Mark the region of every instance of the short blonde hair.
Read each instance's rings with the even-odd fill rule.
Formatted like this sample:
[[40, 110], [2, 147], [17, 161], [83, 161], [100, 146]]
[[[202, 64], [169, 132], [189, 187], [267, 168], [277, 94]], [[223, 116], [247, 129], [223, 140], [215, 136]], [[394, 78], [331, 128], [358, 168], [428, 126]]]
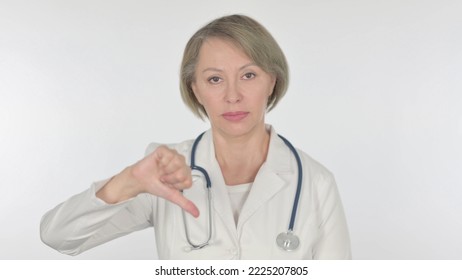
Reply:
[[254, 62], [266, 72], [274, 75], [276, 79], [276, 83], [273, 92], [268, 100], [267, 107], [268, 112], [274, 108], [287, 91], [289, 78], [288, 64], [283, 52], [275, 40], [271, 35], [260, 23], [249, 17], [241, 15], [231, 15], [216, 19], [206, 25], [197, 31], [190, 39], [185, 48], [180, 73], [180, 89], [183, 101], [192, 111], [197, 116], [202, 119], [207, 116], [205, 109], [196, 98], [191, 86], [195, 79], [195, 72], [201, 46], [206, 39], [211, 37], [227, 39], [239, 46]]

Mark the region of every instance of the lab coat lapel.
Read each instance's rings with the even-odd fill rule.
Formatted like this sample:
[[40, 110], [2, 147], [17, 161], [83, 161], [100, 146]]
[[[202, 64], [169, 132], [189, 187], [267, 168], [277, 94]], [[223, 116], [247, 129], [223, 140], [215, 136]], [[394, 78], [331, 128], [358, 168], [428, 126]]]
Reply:
[[260, 169], [255, 179], [248, 197], [240, 214], [237, 229], [239, 233], [242, 227], [260, 207], [268, 201], [284, 188], [289, 185], [289, 181], [294, 171], [294, 167], [291, 160], [291, 154], [289, 149], [271, 127], [271, 136], [267, 159]]
[[231, 233], [232, 236], [236, 236], [236, 228], [227, 191], [221, 170], [216, 160], [212, 134], [210, 129], [204, 135], [196, 156], [197, 160], [197, 164], [205, 168], [208, 172], [211, 180], [212, 187], [212, 202], [214, 211], [220, 218], [226, 226], [227, 230]]

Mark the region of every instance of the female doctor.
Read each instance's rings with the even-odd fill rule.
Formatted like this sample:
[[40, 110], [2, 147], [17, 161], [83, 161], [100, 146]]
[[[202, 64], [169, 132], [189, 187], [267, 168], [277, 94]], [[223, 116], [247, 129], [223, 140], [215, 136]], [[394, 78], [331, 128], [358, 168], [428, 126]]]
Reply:
[[265, 113], [275, 107], [285, 93], [288, 85], [288, 68], [285, 57], [277, 43], [264, 27], [251, 18], [240, 15], [231, 15], [214, 20], [196, 32], [186, 45], [181, 68], [181, 92], [183, 100], [198, 117], [210, 119], [211, 128], [198, 138], [173, 145], [150, 144], [144, 158], [107, 180], [93, 184], [90, 189], [72, 197], [45, 214], [41, 222], [41, 237], [44, 243], [65, 254], [74, 255], [115, 238], [152, 226], [155, 232], [159, 258], [164, 259], [346, 259], [351, 258], [348, 230], [342, 206], [333, 176], [328, 170], [303, 152], [294, 148], [288, 141], [278, 136], [273, 127], [265, 124]]

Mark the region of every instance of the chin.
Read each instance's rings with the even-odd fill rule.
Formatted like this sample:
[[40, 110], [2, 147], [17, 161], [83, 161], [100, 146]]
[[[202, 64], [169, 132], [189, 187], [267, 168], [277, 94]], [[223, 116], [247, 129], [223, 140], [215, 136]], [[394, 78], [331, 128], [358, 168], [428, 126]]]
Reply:
[[264, 122], [260, 124], [261, 123], [256, 123], [242, 122], [234, 123], [224, 122], [226, 123], [221, 123], [212, 127], [216, 130], [219, 130], [222, 134], [227, 136], [230, 137], [239, 137], [250, 133], [254, 130], [261, 125], [261, 126], [265, 127], [265, 126]]

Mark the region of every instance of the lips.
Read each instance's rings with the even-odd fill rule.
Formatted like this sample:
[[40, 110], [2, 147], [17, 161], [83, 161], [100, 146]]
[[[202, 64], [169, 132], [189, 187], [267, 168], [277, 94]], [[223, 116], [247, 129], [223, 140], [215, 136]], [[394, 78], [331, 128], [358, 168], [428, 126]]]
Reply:
[[245, 118], [250, 113], [248, 112], [241, 111], [237, 111], [235, 112], [227, 112], [221, 115], [226, 119], [226, 120], [236, 122], [241, 120]]

